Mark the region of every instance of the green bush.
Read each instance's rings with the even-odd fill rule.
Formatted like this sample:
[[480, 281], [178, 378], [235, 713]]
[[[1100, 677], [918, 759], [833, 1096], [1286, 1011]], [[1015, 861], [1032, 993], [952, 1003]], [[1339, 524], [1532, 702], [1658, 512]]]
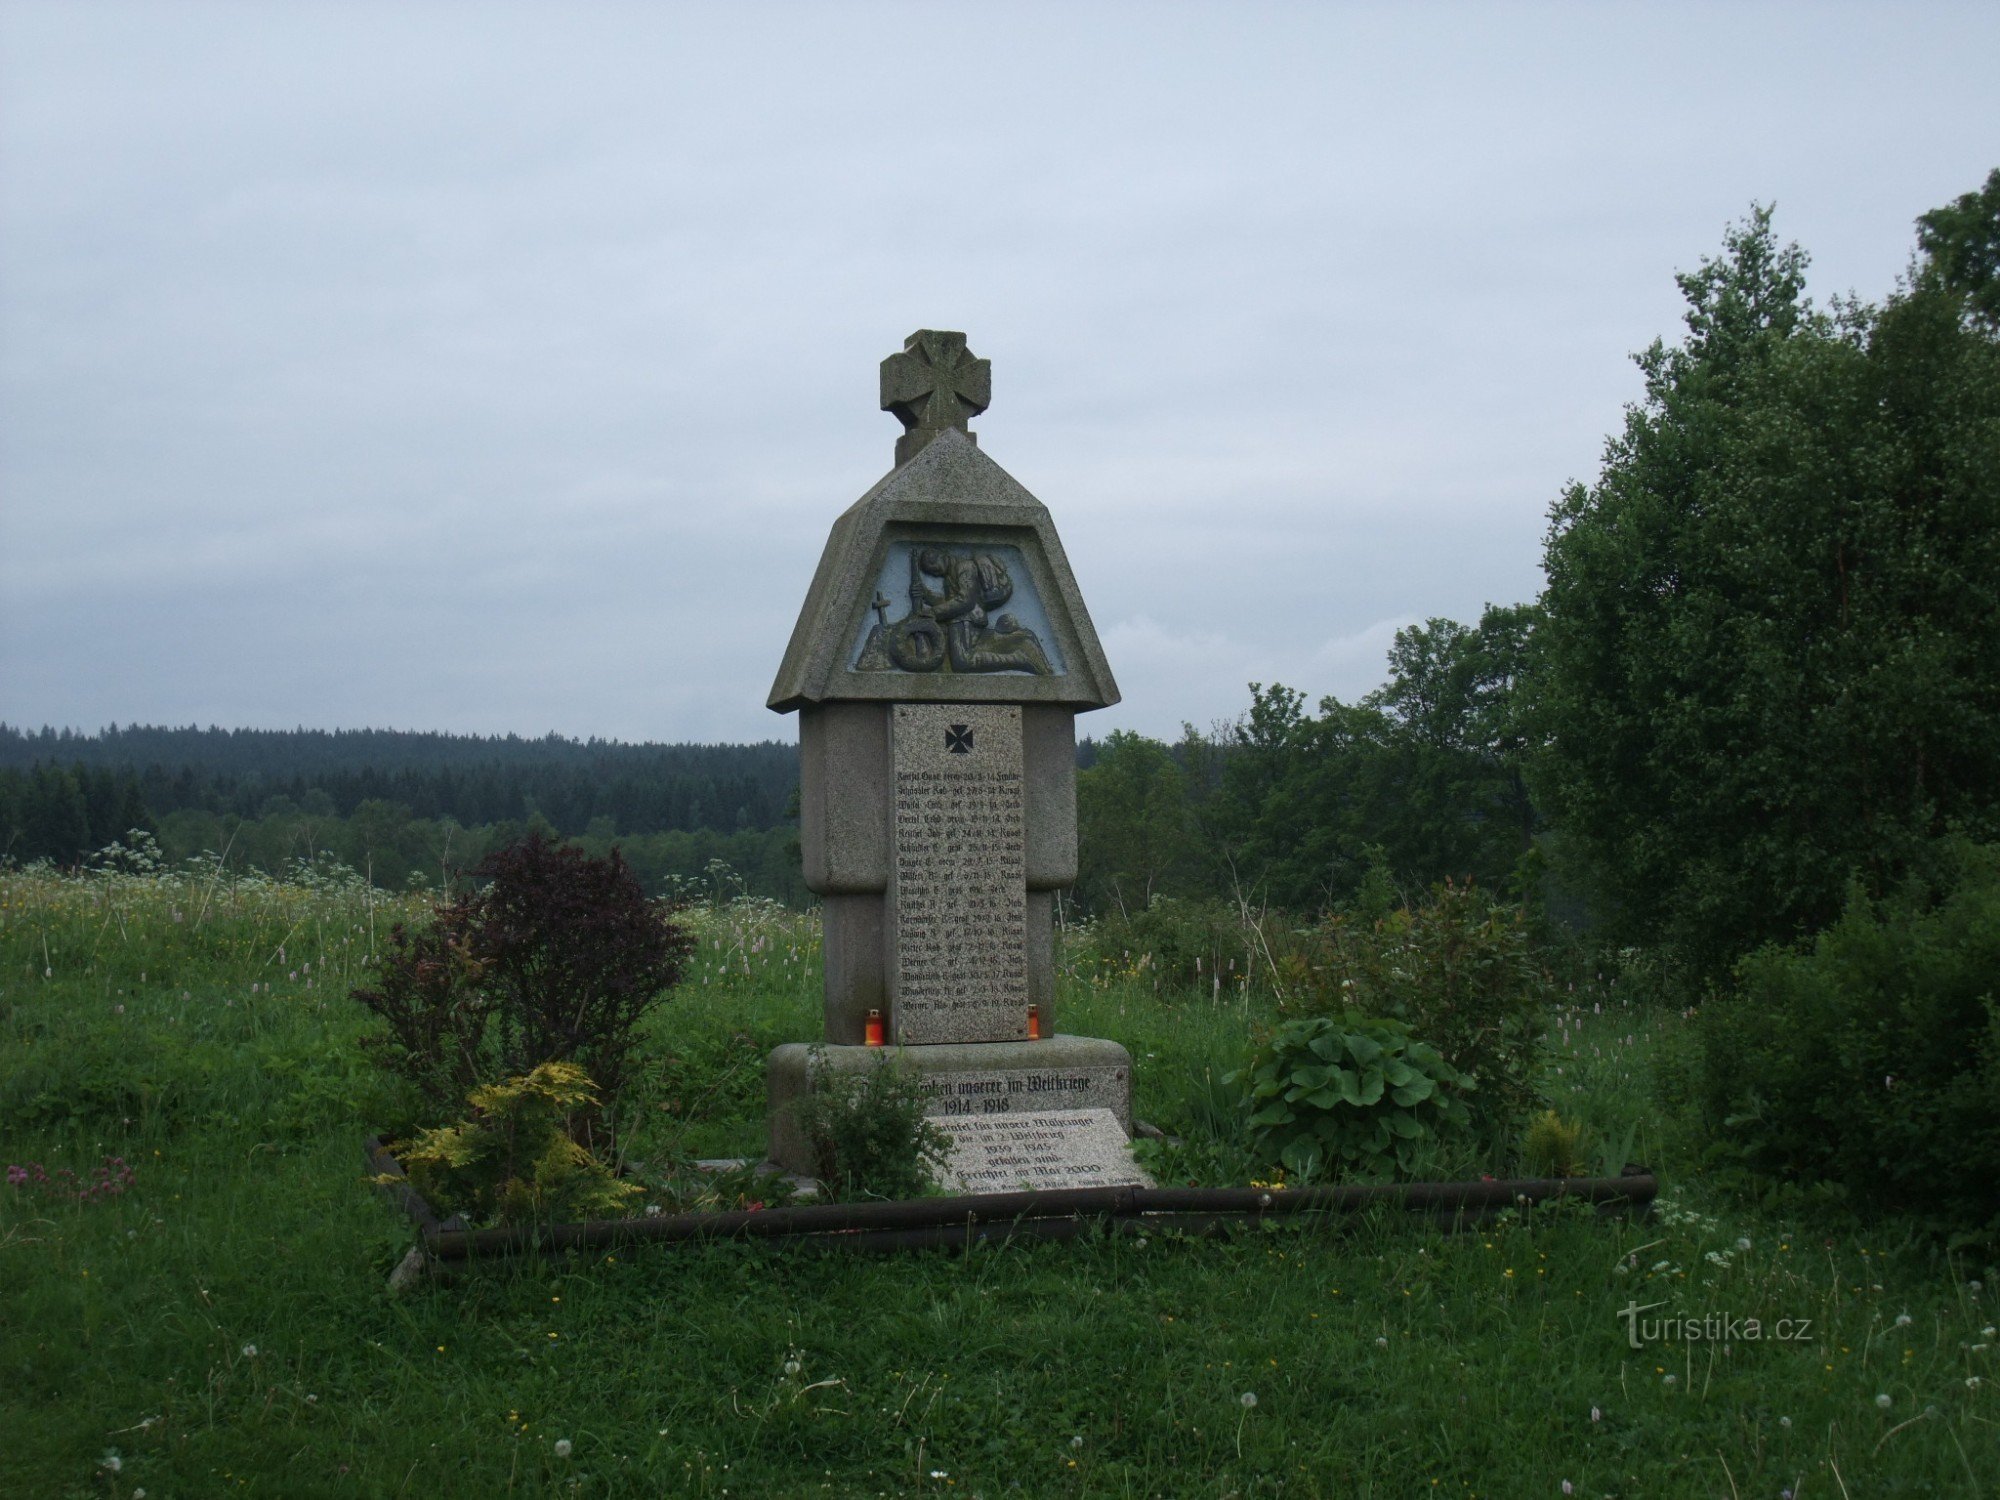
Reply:
[[1259, 934], [1245, 923], [1237, 907], [1225, 901], [1155, 897], [1145, 908], [1128, 913], [1117, 906], [1073, 927], [1065, 955], [1079, 974], [1102, 981], [1133, 979], [1150, 981], [1155, 989], [1237, 990], [1261, 964]]
[[[362, 1043], [383, 1067], [415, 1085], [433, 1108], [450, 1108], [475, 1086], [523, 1074], [543, 1062], [573, 1060], [595, 1079], [608, 1108], [622, 1093], [640, 1021], [678, 980], [693, 939], [669, 920], [667, 905], [649, 899], [616, 850], [600, 859], [536, 835], [487, 856], [472, 873], [484, 886], [435, 909], [432, 923], [414, 932], [395, 926], [376, 987], [353, 989], [352, 998], [387, 1023]], [[589, 1140], [595, 1121], [581, 1117], [571, 1125]]]
[[1224, 1081], [1244, 1085], [1243, 1105], [1255, 1148], [1298, 1180], [1309, 1181], [1338, 1166], [1349, 1176], [1412, 1171], [1423, 1148], [1471, 1124], [1461, 1093], [1472, 1090], [1472, 1080], [1451, 1066], [1433, 1047], [1412, 1038], [1407, 1027], [1395, 1021], [1318, 1017], [1284, 1023], [1243, 1069]]
[[1940, 889], [1911, 888], [1882, 903], [1851, 893], [1843, 918], [1805, 948], [1765, 947], [1740, 963], [1735, 991], [1704, 1006], [1697, 1019], [1697, 1052], [1691, 1071], [1701, 1125], [1709, 1139], [1760, 1174], [1838, 1186], [1857, 1207], [1920, 1214], [1941, 1228], [1990, 1234], [2000, 1230], [1995, 1188], [2000, 1176], [2000, 847], [1960, 846]]
[[1372, 921], [1352, 914], [1336, 914], [1320, 926], [1315, 961], [1299, 969], [1285, 1008], [1328, 1016], [1351, 1011], [1399, 1020], [1437, 1049], [1452, 1066], [1477, 1081], [1479, 1093], [1472, 1106], [1476, 1123], [1497, 1138], [1512, 1141], [1541, 1101], [1535, 1076], [1548, 1006], [1555, 998], [1553, 982], [1536, 952], [1527, 918], [1520, 907], [1494, 904], [1474, 886], [1449, 882], [1435, 889], [1428, 904], [1400, 909]]
[[1552, 1108], [1536, 1116], [1530, 1123], [1524, 1138], [1522, 1152], [1523, 1164], [1530, 1175], [1538, 1177], [1582, 1176], [1586, 1170], [1585, 1132], [1580, 1122], [1565, 1119]]
[[824, 1195], [835, 1201], [862, 1198], [900, 1200], [921, 1196], [934, 1189], [933, 1171], [946, 1161], [950, 1137], [924, 1114], [926, 1101], [918, 1075], [887, 1052], [853, 1072], [837, 1071], [826, 1064], [822, 1050], [815, 1048], [809, 1062], [809, 1089], [793, 1105], [795, 1122], [812, 1150], [815, 1172]]
[[472, 1117], [455, 1125], [427, 1130], [402, 1149], [400, 1160], [411, 1182], [441, 1215], [459, 1213], [476, 1223], [567, 1222], [625, 1213], [641, 1190], [636, 1183], [624, 1182], [568, 1135], [565, 1122], [574, 1113], [598, 1102], [589, 1077], [575, 1065], [550, 1061], [526, 1075], [471, 1091]]

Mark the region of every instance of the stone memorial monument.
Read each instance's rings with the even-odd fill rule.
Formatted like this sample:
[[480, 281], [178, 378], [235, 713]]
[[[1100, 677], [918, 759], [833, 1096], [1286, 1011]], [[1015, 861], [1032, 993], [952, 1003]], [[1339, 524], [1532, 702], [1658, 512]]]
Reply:
[[[921, 330], [881, 365], [881, 405], [903, 423], [894, 469], [835, 521], [768, 701], [773, 711], [800, 713], [801, 835], [805, 881], [824, 901], [825, 1043], [780, 1046], [769, 1063], [771, 1159], [788, 1170], [810, 1171], [810, 1156], [787, 1107], [810, 1087], [814, 1051], [827, 1069], [852, 1070], [880, 1060], [884, 1044], [920, 1075], [939, 1121], [1035, 1116], [955, 1142], [954, 1181], [1038, 1185], [1143, 1181], [1132, 1167], [1105, 1163], [1101, 1127], [1131, 1132], [1131, 1055], [1117, 1042], [1059, 1034], [1055, 1027], [1053, 894], [1076, 878], [1075, 714], [1118, 702], [1118, 693], [1046, 508], [979, 449], [967, 423], [990, 403], [990, 363], [969, 353], [963, 333]], [[1090, 1143], [1064, 1172], [1067, 1140]], [[996, 1169], [988, 1138], [1007, 1140]], [[1090, 1121], [1047, 1117], [1101, 1112]]]

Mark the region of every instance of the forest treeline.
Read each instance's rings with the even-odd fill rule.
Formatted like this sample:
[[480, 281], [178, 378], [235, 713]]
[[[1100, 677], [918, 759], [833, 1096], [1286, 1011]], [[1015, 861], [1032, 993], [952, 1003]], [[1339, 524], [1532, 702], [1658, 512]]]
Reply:
[[539, 739], [375, 730], [236, 730], [113, 725], [95, 734], [45, 728], [33, 733], [0, 723], [0, 770], [29, 770], [38, 764], [133, 772], [144, 804], [158, 817], [189, 808], [253, 819], [278, 799], [329, 804], [322, 810], [347, 818], [367, 801], [397, 802], [419, 818], [454, 820], [468, 827], [538, 814], [559, 832], [579, 835], [596, 820], [609, 819], [619, 832], [769, 828], [784, 819], [796, 784], [796, 747], [775, 741], [744, 745], [636, 744], [550, 735]]
[[328, 855], [386, 885], [433, 884], [533, 828], [606, 848], [616, 840], [653, 888], [707, 877], [712, 861], [723, 862], [760, 894], [802, 902], [792, 821], [797, 778], [795, 746], [776, 742], [743, 745], [631, 744], [595, 739], [494, 737], [394, 731], [242, 730], [113, 726], [95, 733], [0, 726], [0, 854], [19, 862], [77, 863], [138, 829], [153, 835], [170, 862], [212, 851], [237, 866], [276, 872]]

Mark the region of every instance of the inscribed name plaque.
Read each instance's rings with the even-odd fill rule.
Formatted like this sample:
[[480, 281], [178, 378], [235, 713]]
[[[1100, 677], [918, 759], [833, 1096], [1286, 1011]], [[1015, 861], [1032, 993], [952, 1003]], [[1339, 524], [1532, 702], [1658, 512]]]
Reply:
[[947, 1192], [973, 1193], [1128, 1185], [1152, 1187], [1151, 1179], [1134, 1162], [1128, 1137], [1108, 1110], [1085, 1110], [953, 1120], [949, 1128], [953, 1140], [941, 1183]]
[[1078, 1067], [1039, 1069], [1021, 1068], [930, 1072], [921, 1076], [920, 1086], [926, 1100], [926, 1115], [953, 1120], [963, 1117], [1093, 1110], [1108, 1110], [1121, 1119], [1129, 1106], [1130, 1090], [1126, 1067]]
[[1015, 705], [895, 704], [891, 726], [890, 972], [889, 983], [894, 1040], [906, 1045], [1026, 1039], [1028, 995], [1021, 710]]

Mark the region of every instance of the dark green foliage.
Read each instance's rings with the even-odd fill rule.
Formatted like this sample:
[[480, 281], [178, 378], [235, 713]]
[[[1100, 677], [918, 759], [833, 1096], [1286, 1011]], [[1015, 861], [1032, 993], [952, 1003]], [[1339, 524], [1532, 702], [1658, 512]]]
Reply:
[[1472, 1091], [1474, 1082], [1397, 1022], [1348, 1017], [1316, 1017], [1284, 1023], [1254, 1055], [1246, 1069], [1227, 1080], [1243, 1087], [1243, 1110], [1256, 1147], [1267, 1161], [1281, 1165], [1295, 1181], [1308, 1182], [1328, 1175], [1375, 1175], [1412, 1169], [1424, 1148], [1470, 1125], [1470, 1115], [1459, 1093]]
[[648, 1163], [641, 1176], [647, 1198], [646, 1212], [672, 1214], [710, 1212], [755, 1211], [789, 1205], [797, 1195], [791, 1177], [763, 1169], [763, 1164], [746, 1159], [718, 1168], [703, 1168], [692, 1156], [670, 1153], [665, 1160]]
[[1511, 1139], [1541, 1101], [1536, 1081], [1540, 1049], [1554, 987], [1535, 947], [1525, 913], [1518, 906], [1496, 905], [1473, 886], [1448, 883], [1435, 889], [1427, 903], [1398, 909], [1372, 921], [1361, 915], [1336, 914], [1322, 925], [1313, 965], [1293, 967], [1290, 1006], [1326, 1014], [1350, 1010], [1396, 1018], [1437, 1048], [1450, 1063], [1477, 1081], [1479, 1093], [1472, 1105], [1480, 1125], [1497, 1138]]
[[835, 1202], [863, 1198], [902, 1200], [921, 1196], [933, 1190], [933, 1172], [945, 1162], [950, 1138], [924, 1114], [926, 1101], [918, 1075], [887, 1052], [853, 1073], [831, 1069], [816, 1048], [809, 1067], [810, 1088], [794, 1105], [796, 1123], [814, 1153], [815, 1173], [824, 1194]]
[[1167, 745], [1134, 733], [1115, 730], [1097, 747], [1090, 766], [1077, 774], [1077, 807], [1080, 864], [1076, 895], [1091, 912], [1143, 912], [1155, 895], [1185, 892], [1191, 883], [1198, 859], [1184, 774]]
[[1967, 271], [1927, 273], [1883, 306], [1843, 305], [1828, 317], [1803, 301], [1804, 254], [1776, 243], [1766, 209], [1728, 235], [1724, 255], [1679, 280], [1689, 304], [1686, 340], [1641, 355], [1647, 395], [1611, 443], [1597, 485], [1573, 487], [1554, 507], [1545, 558], [1548, 580], [1528, 678], [1534, 792], [1617, 941], [1673, 947], [1696, 983], [1720, 979], [1738, 956], [1767, 941], [1790, 941], [1833, 920], [1851, 876], [1879, 894], [1925, 858], [1925, 846], [1954, 822], [1978, 834], [2000, 820], [2000, 338], [1966, 311]]
[[0, 769], [0, 856], [23, 864], [45, 859], [59, 865], [72, 865], [134, 831], [152, 831], [153, 822], [141, 795], [138, 778], [131, 771], [113, 770], [77, 763], [66, 765], [36, 762], [25, 769]]
[[1510, 876], [1529, 846], [1537, 822], [1523, 787], [1513, 696], [1536, 617], [1531, 607], [1489, 607], [1476, 628], [1439, 618], [1398, 632], [1390, 654], [1388, 685], [1356, 706], [1324, 698], [1317, 718], [1306, 713], [1301, 695], [1280, 685], [1252, 687], [1252, 708], [1237, 728], [1222, 774], [1223, 814], [1212, 819], [1237, 835], [1232, 867], [1294, 911], [1322, 909], [1350, 901], [1377, 858], [1418, 889], [1449, 877], [1499, 886]]
[[252, 818], [280, 795], [303, 808], [314, 791], [326, 798], [322, 812], [348, 818], [368, 800], [403, 805], [418, 819], [452, 819], [467, 826], [528, 818], [538, 811], [562, 834], [581, 835], [594, 817], [610, 817], [624, 834], [672, 829], [770, 827], [779, 824], [797, 776], [796, 746], [775, 742], [746, 745], [628, 744], [614, 741], [359, 730], [234, 730], [112, 725], [97, 735], [50, 730], [28, 732], [0, 723], [0, 767], [25, 769], [39, 761], [138, 772], [146, 802], [160, 815], [188, 808]]
[[1742, 961], [1739, 986], [1701, 1009], [1692, 1077], [1699, 1117], [1708, 1134], [1757, 1171], [1776, 1177], [1839, 1185], [1857, 1208], [1923, 1214], [1960, 1231], [2000, 1232], [2000, 847], [1958, 847], [1942, 893], [1914, 883], [1885, 902], [1854, 893], [1842, 918], [1806, 948], [1766, 947]]
[[1923, 271], [1935, 287], [1964, 299], [1969, 313], [1993, 328], [2000, 328], [2000, 167], [1989, 173], [1981, 192], [1964, 194], [1951, 204], [1919, 217], [1918, 240], [1926, 260]]
[[1144, 908], [1129, 911], [1113, 906], [1076, 931], [1067, 947], [1074, 972], [1105, 980], [1125, 978], [1151, 982], [1156, 989], [1179, 990], [1190, 988], [1234, 992], [1261, 963], [1258, 935], [1236, 906], [1216, 899], [1179, 899], [1160, 895]]
[[19, 730], [0, 723], [0, 856], [72, 862], [139, 827], [156, 833], [171, 863], [209, 851], [225, 852], [232, 867], [280, 875], [327, 852], [389, 889], [442, 884], [452, 871], [536, 830], [580, 840], [601, 855], [616, 838], [649, 890], [664, 891], [672, 878], [697, 879], [713, 858], [727, 861], [758, 892], [801, 906], [806, 898], [795, 844], [796, 748], [788, 744], [698, 746], [363, 731], [234, 731], [112, 726], [98, 734]]
[[665, 905], [648, 899], [616, 850], [602, 860], [536, 836], [489, 856], [472, 873], [484, 886], [436, 909], [432, 924], [414, 933], [397, 926], [376, 988], [353, 990], [353, 998], [385, 1020], [388, 1030], [368, 1040], [381, 1064], [417, 1085], [433, 1105], [453, 1105], [480, 1084], [527, 1073], [544, 1061], [575, 1061], [596, 1080], [608, 1110], [624, 1087], [638, 1023], [677, 981], [693, 940], [668, 919]]

